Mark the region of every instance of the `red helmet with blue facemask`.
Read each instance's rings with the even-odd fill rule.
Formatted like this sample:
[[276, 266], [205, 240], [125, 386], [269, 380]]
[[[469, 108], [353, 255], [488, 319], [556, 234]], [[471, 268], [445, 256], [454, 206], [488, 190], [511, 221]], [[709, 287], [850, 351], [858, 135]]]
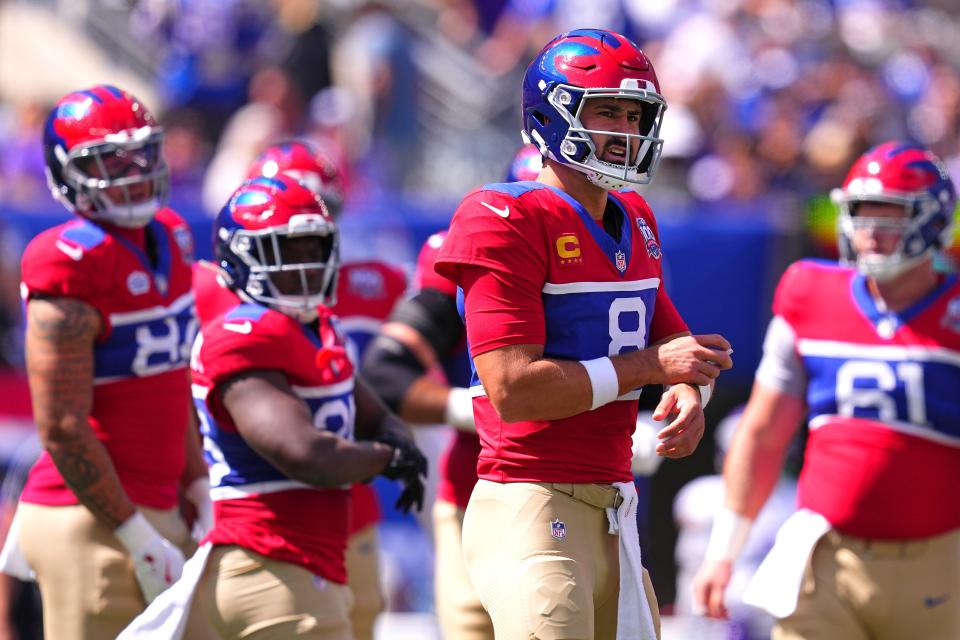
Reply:
[[[665, 104], [653, 66], [636, 44], [620, 34], [598, 29], [580, 29], [559, 35], [546, 45], [528, 67], [524, 76], [522, 102], [524, 139], [538, 147], [543, 156], [571, 167], [585, 174], [590, 182], [607, 190], [617, 189], [650, 182], [659, 163], [663, 141], [659, 136]], [[641, 113], [636, 133], [628, 133], [586, 129], [581, 121], [581, 114], [587, 100], [601, 97], [633, 100], [639, 102]], [[626, 151], [623, 164], [599, 159], [591, 134], [621, 138]]]
[[310, 189], [292, 176], [281, 174], [271, 178], [261, 177], [246, 182], [237, 189], [218, 215], [214, 227], [214, 253], [226, 281], [241, 297], [270, 307], [304, 323], [313, 321], [317, 317], [319, 304], [330, 308], [335, 302], [336, 283], [340, 265], [338, 230], [322, 199]]
[[47, 118], [44, 129], [43, 144], [48, 182], [54, 196], [73, 212], [93, 220], [130, 228], [141, 227], [148, 223], [165, 202], [169, 186], [169, 175], [162, 154], [163, 131], [147, 108], [133, 96], [113, 86], [102, 85], [68, 94], [58, 101]]
[[[955, 188], [944, 165], [936, 155], [922, 146], [910, 143], [890, 141], [868, 150], [852, 166], [841, 188], [834, 190], [830, 195], [840, 208], [838, 237], [841, 258], [845, 263], [854, 265], [864, 274], [881, 281], [892, 279], [932, 255], [936, 251], [948, 248], [951, 242], [956, 202]], [[868, 229], [872, 232], [885, 230], [900, 237], [897, 246], [890, 254], [857, 253], [852, 238], [859, 229]], [[868, 218], [858, 215], [857, 208], [861, 202], [878, 202], [903, 206], [907, 214], [902, 219]]]

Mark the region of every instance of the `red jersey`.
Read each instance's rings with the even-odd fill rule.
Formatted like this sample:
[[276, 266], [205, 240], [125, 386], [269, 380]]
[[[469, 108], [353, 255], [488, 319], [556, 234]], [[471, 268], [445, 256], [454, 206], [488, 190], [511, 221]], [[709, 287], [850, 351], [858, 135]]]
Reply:
[[[545, 357], [569, 360], [587, 360], [643, 348], [664, 337], [688, 330], [662, 286], [661, 250], [654, 218], [646, 202], [634, 192], [610, 192], [609, 201], [621, 217], [620, 238], [611, 237], [578, 202], [562, 191], [535, 181], [488, 185], [468, 195], [458, 208], [436, 263], [437, 272], [463, 286], [466, 266], [495, 272], [510, 283], [513, 298], [496, 302], [496, 309], [472, 305], [469, 288], [465, 291], [466, 328], [472, 357], [506, 345], [543, 344]], [[635, 426], [639, 388], [595, 410], [558, 420], [503, 422], [494, 409], [473, 372], [474, 414], [482, 446], [478, 466], [479, 477], [491, 481], [602, 483], [630, 481], [631, 434]]]
[[[350, 339], [351, 356], [356, 366], [360, 363], [363, 354], [372, 339], [378, 333], [380, 325], [388, 318], [394, 306], [406, 289], [406, 276], [401, 270], [381, 262], [370, 261], [364, 262], [347, 263], [341, 266], [337, 288], [337, 300], [332, 312], [337, 316], [338, 326]], [[351, 489], [351, 534], [366, 528], [379, 521], [381, 514], [373, 488], [365, 484], [355, 484]]]
[[798, 505], [823, 514], [837, 530], [859, 537], [889, 539], [924, 538], [960, 527], [960, 508], [952, 491], [960, 482], [960, 290], [957, 275], [948, 276], [936, 290], [903, 312], [880, 311], [867, 288], [867, 280], [853, 269], [808, 260], [795, 263], [783, 275], [775, 295], [774, 312], [788, 323], [795, 333], [795, 347], [807, 377], [807, 403], [810, 411], [809, 436], [799, 483]]
[[349, 492], [345, 489], [317, 489], [290, 479], [247, 444], [220, 400], [218, 386], [246, 370], [265, 369], [282, 371], [294, 392], [309, 406], [316, 426], [352, 440], [355, 416], [353, 367], [346, 353], [345, 341], [330, 322], [329, 313], [322, 309], [316, 332], [279, 312], [254, 304], [238, 304], [219, 317], [204, 323], [193, 349], [191, 364], [194, 382], [193, 395], [200, 421], [208, 463], [216, 523], [206, 539], [216, 544], [236, 544], [265, 556], [298, 565], [337, 583], [346, 583], [344, 562], [349, 516]]
[[[94, 343], [94, 389], [89, 423], [96, 437], [104, 444], [126, 493], [136, 504], [163, 510], [177, 505], [179, 480], [185, 463], [185, 436], [189, 390], [186, 367], [196, 326], [191, 285], [192, 236], [186, 223], [170, 209], [162, 209], [144, 229], [130, 229], [102, 226], [81, 218], [44, 231], [30, 242], [22, 258], [23, 293], [26, 299], [39, 295], [76, 299], [91, 305], [100, 315], [104, 327]], [[48, 505], [70, 505], [78, 501], [45, 451], [31, 471], [21, 498], [27, 502]], [[148, 233], [155, 249], [156, 267], [145, 252]]]

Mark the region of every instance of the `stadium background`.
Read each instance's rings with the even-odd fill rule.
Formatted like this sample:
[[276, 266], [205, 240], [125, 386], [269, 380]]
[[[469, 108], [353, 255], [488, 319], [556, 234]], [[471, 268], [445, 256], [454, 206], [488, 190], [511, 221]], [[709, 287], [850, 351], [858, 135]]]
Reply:
[[[670, 293], [694, 332], [723, 334], [735, 345], [735, 368], [724, 375], [708, 411], [708, 434], [694, 457], [666, 462], [650, 480], [644, 557], [666, 611], [677, 601], [673, 499], [692, 478], [715, 472], [713, 432], [723, 416], [746, 399], [759, 356], [773, 287], [786, 264], [803, 255], [835, 257], [835, 214], [827, 192], [839, 184], [849, 163], [869, 145], [890, 138], [909, 138], [928, 145], [946, 160], [955, 181], [960, 179], [960, 9], [950, 0], [401, 0], [0, 0], [0, 461], [5, 469], [15, 463], [31, 430], [22, 366], [18, 266], [21, 249], [34, 234], [67, 218], [46, 191], [40, 142], [42, 122], [52, 102], [69, 90], [99, 83], [119, 84], [142, 99], [159, 116], [167, 132], [166, 152], [172, 173], [172, 204], [194, 227], [200, 257], [209, 257], [211, 220], [241, 178], [248, 161], [267, 143], [300, 134], [320, 138], [341, 159], [350, 187], [341, 224], [344, 259], [376, 258], [412, 269], [417, 249], [430, 233], [446, 226], [460, 196], [483, 183], [501, 180], [519, 143], [519, 83], [526, 63], [551, 36], [573, 27], [610, 27], [634, 38], [654, 62], [668, 106], [664, 126], [664, 160], [653, 184], [643, 188], [660, 222]], [[392, 615], [381, 629], [382, 637], [431, 637], [430, 540], [413, 521], [389, 513], [382, 530]], [[681, 637], [680, 622], [669, 620], [664, 638]]]

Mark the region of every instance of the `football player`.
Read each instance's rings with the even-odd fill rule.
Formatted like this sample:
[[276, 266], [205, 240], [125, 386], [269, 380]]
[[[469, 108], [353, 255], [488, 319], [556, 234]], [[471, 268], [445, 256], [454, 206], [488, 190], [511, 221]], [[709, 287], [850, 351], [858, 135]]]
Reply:
[[843, 185], [832, 194], [840, 207], [839, 242], [843, 265], [805, 259], [790, 266], [780, 280], [752, 393], [725, 463], [725, 507], [715, 520], [706, 556], [694, 586], [694, 596], [711, 617], [727, 616], [724, 598], [734, 563], [757, 515], [775, 485], [790, 440], [806, 417], [809, 433], [798, 489], [798, 511], [781, 528], [777, 541], [744, 594], [745, 602], [764, 608], [779, 619], [772, 636], [777, 639], [824, 638], [863, 639], [960, 638], [960, 511], [952, 491], [960, 476], [960, 289], [957, 277], [936, 272], [933, 256], [950, 244], [957, 195], [943, 164], [928, 150], [910, 143], [887, 142], [869, 150], [854, 163]]
[[223, 638], [239, 638], [268, 629], [278, 637], [353, 638], [344, 557], [349, 525], [350, 485], [382, 474], [405, 483], [398, 505], [403, 510], [421, 506], [426, 462], [411, 440], [408, 431], [355, 376], [345, 339], [331, 319], [339, 266], [338, 231], [321, 198], [294, 177], [281, 173], [271, 178], [260, 177], [241, 186], [218, 216], [215, 226], [215, 251], [222, 281], [240, 300], [218, 317], [204, 322], [193, 350], [194, 393], [210, 468], [216, 523], [207, 540], [215, 544], [199, 588], [199, 599]]
[[[340, 327], [349, 339], [348, 350], [354, 365], [358, 366], [368, 345], [407, 288], [407, 277], [400, 268], [375, 260], [341, 263], [339, 274], [336, 301], [332, 309]], [[381, 513], [375, 492], [369, 484], [359, 483], [351, 487], [350, 535], [346, 554], [348, 582], [354, 596], [351, 620], [356, 640], [372, 640], [375, 619], [385, 605], [380, 583], [378, 525]], [[337, 220], [342, 209], [346, 188], [343, 173], [329, 155], [321, 147], [304, 140], [293, 140], [271, 146], [260, 155], [251, 167], [249, 177], [269, 177], [282, 173], [293, 176], [318, 194], [326, 204], [333, 219]]]
[[645, 384], [669, 384], [653, 418], [672, 418], [660, 434], [659, 455], [682, 458], [693, 451], [703, 434], [703, 407], [715, 378], [732, 364], [728, 342], [719, 335], [692, 336], [662, 286], [661, 252], [655, 219], [645, 201], [628, 187], [651, 180], [663, 145], [659, 133], [664, 103], [652, 65], [635, 44], [621, 35], [603, 30], [577, 30], [555, 37], [534, 59], [524, 75], [522, 105], [524, 133], [545, 158], [537, 181], [486, 185], [470, 194], [459, 205], [436, 262], [436, 270], [463, 289], [466, 328], [473, 369], [473, 412], [481, 444], [478, 475], [463, 521], [463, 550], [469, 576], [493, 622], [497, 638], [652, 638], [660, 632], [656, 600], [640, 560], [635, 518], [637, 497], [631, 474], [631, 436], [637, 417], [639, 388]]
[[[15, 531], [7, 541], [18, 549], [35, 573], [43, 599], [45, 636], [60, 639], [113, 637], [155, 597], [178, 578], [185, 558], [196, 548], [177, 507], [181, 486], [201, 512], [208, 512], [206, 471], [196, 430], [189, 428], [190, 390], [186, 366], [195, 329], [191, 284], [192, 236], [184, 220], [164, 206], [169, 176], [161, 154], [162, 130], [143, 102], [113, 86], [97, 86], [68, 94], [56, 104], [45, 123], [43, 147], [51, 193], [77, 218], [44, 232], [31, 241], [22, 258], [23, 292], [26, 304], [26, 356], [34, 415], [45, 450], [29, 475], [17, 513]], [[196, 628], [190, 637], [204, 637]]]

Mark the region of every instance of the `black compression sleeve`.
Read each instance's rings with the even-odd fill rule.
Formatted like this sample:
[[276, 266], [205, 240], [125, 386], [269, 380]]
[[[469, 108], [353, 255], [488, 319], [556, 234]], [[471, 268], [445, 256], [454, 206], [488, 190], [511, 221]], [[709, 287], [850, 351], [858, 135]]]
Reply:
[[390, 318], [390, 322], [397, 322], [411, 327], [421, 334], [433, 349], [438, 358], [443, 359], [459, 344], [463, 334], [464, 326], [456, 307], [456, 299], [436, 289], [425, 288], [412, 297], [399, 303]]
[[425, 367], [411, 350], [404, 344], [389, 336], [379, 335], [368, 346], [361, 365], [361, 376], [393, 412], [398, 412], [400, 405], [411, 385], [426, 372]]

